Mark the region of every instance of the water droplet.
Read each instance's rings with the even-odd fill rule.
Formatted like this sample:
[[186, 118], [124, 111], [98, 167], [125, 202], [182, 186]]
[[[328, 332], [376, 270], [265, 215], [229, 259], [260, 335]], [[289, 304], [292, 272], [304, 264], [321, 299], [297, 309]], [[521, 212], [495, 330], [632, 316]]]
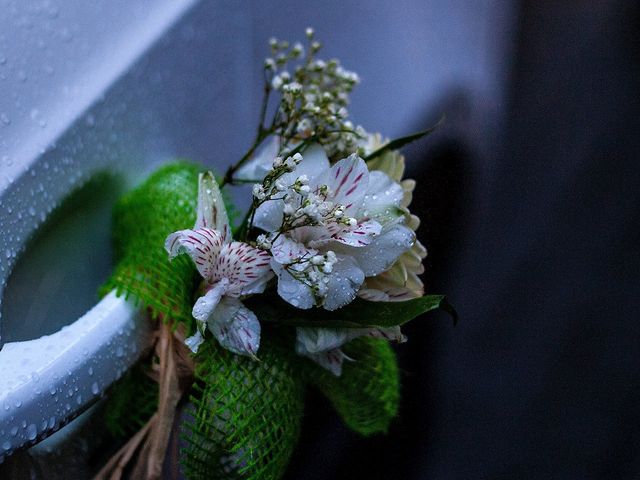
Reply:
[[3, 445], [2, 444], [4, 450], [7, 451], [11, 450], [11, 442], [9, 442], [8, 440], [4, 442]]
[[18, 432], [18, 426], [13, 426], [10, 431], [10, 432], [12, 436], [16, 436]]
[[94, 382], [92, 385], [91, 389], [93, 394], [96, 395], [99, 393], [99, 387], [97, 382]]
[[29, 206], [28, 212], [31, 216], [35, 216], [36, 212], [34, 207], [32, 205], [30, 208]]
[[88, 372], [89, 376], [92, 376], [93, 374], [93, 368], [91, 367], [89, 367]]
[[35, 424], [30, 424], [27, 430], [27, 437], [29, 440], [33, 440], [36, 438], [37, 434], [37, 428]]

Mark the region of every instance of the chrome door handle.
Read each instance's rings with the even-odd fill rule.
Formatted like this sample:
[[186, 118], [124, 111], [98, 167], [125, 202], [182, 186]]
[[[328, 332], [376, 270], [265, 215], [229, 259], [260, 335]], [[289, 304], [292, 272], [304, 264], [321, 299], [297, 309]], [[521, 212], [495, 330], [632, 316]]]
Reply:
[[55, 431], [80, 413], [99, 396], [137, 360], [149, 343], [151, 329], [149, 323], [142, 312], [129, 301], [111, 292], [82, 317], [54, 334], [27, 341], [6, 343], [0, 354], [0, 462], [4, 456], [25, 445], [33, 443]]

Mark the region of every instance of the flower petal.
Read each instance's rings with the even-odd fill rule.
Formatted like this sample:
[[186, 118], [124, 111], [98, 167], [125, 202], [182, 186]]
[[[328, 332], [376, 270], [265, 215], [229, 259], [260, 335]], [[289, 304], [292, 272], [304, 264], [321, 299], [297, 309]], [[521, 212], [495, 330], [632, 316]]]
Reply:
[[376, 338], [383, 338], [387, 340], [402, 343], [406, 341], [406, 337], [402, 334], [399, 326], [383, 328], [374, 327], [368, 328], [321, 328], [299, 327], [296, 330], [296, 351], [301, 354], [315, 354], [333, 350], [356, 338], [363, 336], [370, 336]]
[[204, 338], [200, 331], [197, 329], [195, 334], [185, 339], [184, 343], [193, 353], [197, 353], [200, 345], [204, 342]]
[[226, 295], [236, 297], [249, 294], [262, 292], [268, 280], [272, 278], [272, 274], [270, 266], [270, 255], [266, 251], [258, 249], [242, 242], [235, 241], [223, 246], [217, 259], [213, 273], [214, 279], [228, 279], [229, 285], [226, 291]]
[[422, 296], [422, 293], [417, 293], [413, 290], [407, 287], [396, 287], [387, 289], [365, 288], [361, 289], [358, 293], [359, 297], [365, 300], [383, 302], [388, 302], [405, 301]]
[[303, 159], [293, 173], [294, 179], [302, 175], [306, 175], [310, 180], [318, 177], [324, 173], [329, 169], [330, 164], [325, 151], [321, 145], [315, 143], [308, 146], [308, 147], [301, 152]]
[[400, 326], [391, 326], [393, 327], [379, 328], [374, 328], [364, 329], [367, 331], [363, 334], [376, 338], [383, 338], [389, 341], [399, 343], [403, 343], [407, 341], [407, 337], [401, 332]]
[[406, 222], [408, 216], [410, 221], [411, 219], [405, 209], [391, 205], [387, 205], [385, 206], [381, 205], [368, 207], [365, 200], [365, 206], [358, 214], [358, 218], [368, 218], [376, 221], [381, 224], [383, 228], [387, 228], [395, 224]]
[[344, 360], [352, 360], [343, 353], [341, 349], [337, 348], [337, 349], [327, 351], [314, 354], [304, 353], [299, 353], [299, 354], [307, 357], [336, 376], [339, 377], [342, 371], [342, 365]]
[[332, 193], [330, 200], [337, 204], [341, 204], [345, 206], [345, 215], [350, 216], [355, 215], [362, 206], [369, 182], [369, 172], [365, 162], [354, 153], [347, 158], [340, 160], [326, 172], [318, 177], [313, 186], [327, 185]]
[[282, 225], [284, 202], [280, 199], [263, 202], [256, 210], [254, 217], [254, 226], [267, 232], [277, 232]]
[[400, 207], [405, 194], [401, 185], [396, 182], [388, 175], [380, 171], [370, 171], [369, 183], [362, 207], [358, 213], [356, 218], [369, 218], [377, 221], [386, 227], [402, 221], [408, 211]]
[[192, 316], [198, 321], [205, 322], [210, 318], [228, 287], [229, 282], [225, 279], [224, 279], [208, 290], [204, 296], [198, 298], [192, 310]]
[[351, 302], [355, 298], [358, 291], [364, 280], [364, 274], [355, 261], [351, 258], [342, 256], [338, 256], [338, 261], [334, 264], [332, 272], [329, 277], [329, 281], [327, 285], [327, 293], [323, 303], [324, 308], [331, 311], [339, 308]]
[[[360, 248], [368, 245], [372, 242], [374, 237], [380, 234], [382, 227], [377, 221], [370, 220], [359, 223], [355, 228], [349, 228], [343, 229], [331, 235], [331, 239], [350, 246]], [[338, 225], [337, 223], [329, 226]]]
[[401, 185], [396, 182], [388, 175], [380, 171], [371, 171], [369, 177], [369, 181], [365, 199], [365, 204], [366, 208], [378, 206], [400, 206], [404, 196], [404, 191]]
[[307, 285], [296, 279], [288, 272], [284, 266], [273, 259], [271, 263], [273, 270], [278, 277], [278, 286], [277, 290], [279, 295], [286, 301], [295, 307], [302, 309], [308, 309], [314, 306], [315, 300], [312, 290]]
[[259, 348], [260, 340], [261, 327], [256, 315], [243, 305], [240, 300], [234, 298], [224, 297], [214, 312], [212, 318], [209, 322], [209, 328], [220, 344], [220, 345], [234, 353], [251, 357], [257, 359], [256, 354]]
[[374, 276], [390, 268], [397, 259], [406, 251], [410, 249], [415, 241], [415, 233], [408, 228], [402, 225], [394, 225], [385, 232], [384, 230], [379, 236], [375, 237], [369, 245], [361, 248], [357, 248], [341, 245], [336, 245], [335, 252], [352, 257], [357, 263], [367, 277]]
[[199, 174], [199, 184], [197, 214], [196, 223], [194, 229], [212, 229], [220, 233], [224, 241], [230, 241], [230, 233], [229, 222], [224, 202], [218, 185], [212, 172], [211, 171]]
[[347, 333], [347, 329], [331, 328], [322, 328], [298, 327], [296, 330], [296, 352], [303, 354], [312, 354], [331, 350], [339, 347], [345, 343], [349, 338]]
[[170, 234], [165, 241], [165, 249], [171, 258], [183, 253], [188, 253], [194, 262], [202, 277], [207, 280], [211, 281], [213, 277], [214, 265], [223, 245], [223, 238], [221, 234], [214, 230], [209, 228], [202, 228], [195, 230], [183, 230]]
[[246, 163], [235, 173], [234, 177], [235, 179], [255, 181], [262, 181], [266, 175], [272, 168], [273, 161], [277, 155], [279, 150], [279, 140], [277, 136], [271, 136], [258, 150], [252, 159]]
[[280, 235], [273, 243], [271, 250], [274, 260], [281, 264], [289, 264], [303, 257], [311, 257], [317, 253], [317, 250], [307, 248], [305, 245], [290, 238], [284, 235]]

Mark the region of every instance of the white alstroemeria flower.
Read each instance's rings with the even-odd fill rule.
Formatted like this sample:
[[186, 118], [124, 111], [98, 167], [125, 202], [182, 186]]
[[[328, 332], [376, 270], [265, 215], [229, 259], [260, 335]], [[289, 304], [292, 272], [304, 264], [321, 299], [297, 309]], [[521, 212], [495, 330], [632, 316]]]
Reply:
[[[272, 235], [272, 266], [279, 279], [278, 291], [282, 298], [296, 307], [305, 309], [320, 305], [331, 311], [352, 302], [365, 277], [374, 276], [388, 269], [402, 253], [410, 249], [416, 239], [414, 233], [402, 223], [402, 216], [395, 214], [402, 199], [402, 188], [383, 172], [369, 172], [364, 161], [355, 154], [330, 166], [322, 147], [315, 145], [306, 150], [303, 159], [294, 172], [282, 176], [281, 181], [294, 186], [296, 177], [306, 176], [311, 193], [301, 194], [291, 189], [260, 205], [255, 214], [255, 225]], [[318, 266], [311, 261], [319, 256], [328, 257]]]
[[184, 341], [194, 353], [204, 340], [204, 330], [206, 325], [221, 345], [234, 353], [256, 357], [260, 341], [260, 325], [255, 315], [239, 301], [242, 296], [263, 292], [267, 283], [273, 276], [269, 264], [270, 257], [268, 253], [241, 242], [232, 241], [228, 219], [222, 198], [213, 174], [210, 172], [200, 175], [197, 217], [194, 229], [175, 232], [166, 237], [165, 247], [171, 259], [182, 253], [189, 253], [204, 281], [205, 294], [196, 301], [192, 313], [197, 322], [198, 328], [196, 334]]
[[375, 338], [383, 338], [387, 340], [401, 343], [406, 341], [406, 337], [401, 332], [399, 326], [385, 328], [297, 328], [296, 352], [311, 359], [337, 376], [341, 376], [343, 360], [352, 360], [343, 353], [340, 347], [349, 341], [362, 336], [369, 336]]
[[[307, 309], [317, 305], [333, 311], [351, 302], [367, 277], [373, 277], [390, 268], [402, 254], [412, 248], [415, 240], [414, 231], [402, 224], [404, 217], [399, 207], [403, 196], [402, 187], [382, 172], [370, 172], [362, 159], [355, 154], [331, 166], [321, 146], [315, 145], [305, 151], [303, 159], [294, 171], [282, 176], [280, 180], [288, 185], [296, 185], [296, 179], [304, 176], [310, 191], [304, 194], [290, 189], [261, 204], [255, 214], [255, 225], [267, 232], [271, 241], [272, 267], [278, 277], [278, 292], [283, 299], [299, 308]], [[308, 328], [298, 330], [297, 352], [309, 357], [338, 375], [344, 358], [339, 346], [357, 336], [372, 335], [397, 340], [404, 338], [398, 329], [379, 329], [333, 330]], [[324, 340], [315, 343], [308, 338]]]

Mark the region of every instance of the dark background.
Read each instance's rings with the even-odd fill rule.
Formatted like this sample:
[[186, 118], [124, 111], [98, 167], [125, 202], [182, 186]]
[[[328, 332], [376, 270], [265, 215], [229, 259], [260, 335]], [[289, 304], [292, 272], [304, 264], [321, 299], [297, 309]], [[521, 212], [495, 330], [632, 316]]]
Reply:
[[488, 151], [471, 131], [461, 136], [474, 112], [463, 96], [452, 95], [449, 101], [426, 113], [418, 128], [432, 121], [442, 110], [449, 114], [446, 128], [408, 151], [409, 174], [420, 184], [412, 208], [424, 219], [419, 235], [429, 250], [425, 280], [428, 292], [449, 294], [462, 319], [454, 328], [444, 315], [430, 315], [404, 328], [410, 341], [398, 348], [403, 383], [401, 411], [388, 435], [363, 439], [344, 428], [326, 401], [316, 394], [309, 394], [300, 444], [293, 457], [287, 479], [395, 478], [420, 479], [514, 478], [613, 479], [640, 478], [640, 317], [637, 306], [640, 295], [640, 230], [637, 217], [640, 207], [640, 3], [636, 1], [546, 2], [525, 1], [518, 4], [516, 40], [508, 74], [504, 121]]

